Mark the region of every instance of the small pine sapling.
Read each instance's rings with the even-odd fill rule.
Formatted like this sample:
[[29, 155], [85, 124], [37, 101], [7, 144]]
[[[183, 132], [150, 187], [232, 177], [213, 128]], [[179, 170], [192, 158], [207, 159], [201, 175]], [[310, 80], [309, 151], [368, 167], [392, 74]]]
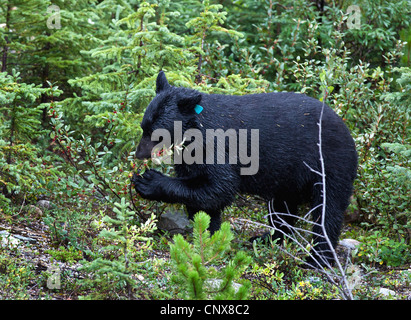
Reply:
[[222, 224], [220, 229], [211, 236], [208, 229], [210, 222], [210, 218], [205, 212], [199, 212], [194, 216], [193, 240], [193, 244], [188, 243], [181, 234], [174, 236], [174, 244], [170, 245], [170, 249], [171, 257], [175, 265], [177, 273], [177, 278], [186, 288], [185, 299], [246, 299], [250, 285], [248, 281], [242, 281], [241, 287], [234, 283], [240, 278], [242, 271], [251, 263], [251, 258], [241, 251], [236, 254], [234, 258], [227, 263], [225, 267], [220, 268], [217, 264], [220, 264], [230, 249], [230, 243], [235, 238], [230, 229], [230, 225], [227, 221]]

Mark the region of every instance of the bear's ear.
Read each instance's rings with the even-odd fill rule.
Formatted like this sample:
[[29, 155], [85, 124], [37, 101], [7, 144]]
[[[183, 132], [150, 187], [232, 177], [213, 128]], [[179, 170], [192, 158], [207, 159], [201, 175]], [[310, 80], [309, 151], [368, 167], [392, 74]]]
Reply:
[[168, 82], [164, 72], [162, 71], [160, 71], [157, 77], [156, 84], [156, 94], [158, 94], [161, 92], [170, 88], [170, 86]]
[[184, 90], [184, 93], [180, 95], [177, 99], [177, 104], [181, 112], [192, 112], [197, 104], [199, 104], [202, 98], [201, 93], [197, 91], [193, 90]]

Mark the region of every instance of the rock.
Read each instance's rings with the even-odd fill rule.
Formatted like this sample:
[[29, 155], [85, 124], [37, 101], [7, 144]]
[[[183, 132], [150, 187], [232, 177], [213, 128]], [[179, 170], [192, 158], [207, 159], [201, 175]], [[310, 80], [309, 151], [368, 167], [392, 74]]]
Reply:
[[[221, 285], [223, 281], [222, 279], [209, 279], [205, 281], [205, 284], [210, 290], [215, 291], [219, 290]], [[237, 293], [239, 289], [242, 285], [234, 282], [233, 281], [232, 285], [234, 289], [235, 293]]]
[[28, 242], [31, 243], [36, 243], [36, 239], [34, 239], [29, 237], [25, 237], [20, 235], [14, 234], [13, 237], [22, 241]]
[[50, 201], [46, 200], [39, 200], [36, 205], [37, 207], [41, 209], [46, 210], [50, 209], [51, 205]]
[[41, 217], [43, 214], [42, 210], [36, 206], [32, 205], [28, 205], [24, 207], [25, 212], [26, 212], [31, 215], [38, 216], [36, 217]]
[[0, 231], [1, 245], [2, 246], [15, 246], [19, 245], [21, 241], [25, 242], [34, 243], [36, 242], [36, 239], [30, 238], [15, 234], [12, 234], [6, 231]]
[[320, 277], [317, 277], [311, 276], [307, 278], [308, 282], [312, 285], [317, 286], [323, 283], [322, 282], [322, 281]]
[[353, 211], [355, 212], [347, 213], [345, 214], [344, 218], [344, 222], [347, 224], [355, 222], [359, 220], [360, 216], [359, 211]]
[[396, 294], [396, 292], [392, 290], [385, 288], [380, 288], [379, 291], [379, 293], [385, 296], [395, 296]]
[[337, 254], [341, 261], [347, 261], [352, 255], [352, 250], [356, 249], [361, 243], [359, 241], [352, 239], [344, 239], [340, 241], [339, 240], [339, 244], [336, 249]]
[[185, 212], [180, 210], [176, 211], [172, 211], [170, 210], [160, 216], [158, 224], [158, 229], [165, 230], [172, 234], [180, 233], [184, 233], [188, 232], [191, 228], [190, 226], [190, 222]]
[[3, 247], [13, 248], [17, 247], [20, 243], [20, 241], [11, 235], [9, 232], [5, 231], [0, 231], [0, 246]]
[[360, 245], [360, 242], [354, 239], [344, 239], [340, 241], [339, 242], [340, 245], [352, 250], [353, 250]]

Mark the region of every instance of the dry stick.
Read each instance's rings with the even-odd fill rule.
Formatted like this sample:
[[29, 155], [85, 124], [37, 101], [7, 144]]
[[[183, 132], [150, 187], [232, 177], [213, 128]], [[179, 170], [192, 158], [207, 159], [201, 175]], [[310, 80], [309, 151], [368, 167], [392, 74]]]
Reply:
[[322, 186], [323, 195], [322, 193], [323, 200], [322, 207], [322, 219], [321, 224], [324, 237], [330, 249], [333, 256], [334, 261], [336, 262], [337, 266], [341, 273], [342, 286], [342, 290], [341, 292], [342, 296], [346, 299], [353, 300], [353, 297], [348, 285], [347, 278], [344, 269], [341, 265], [336, 253], [328, 236], [326, 230], [325, 226], [326, 204], [326, 180], [325, 167], [323, 155], [322, 150], [322, 121], [325, 104], [326, 93], [325, 91], [319, 122], [318, 124], [319, 128], [319, 144], [318, 142], [321, 168]]

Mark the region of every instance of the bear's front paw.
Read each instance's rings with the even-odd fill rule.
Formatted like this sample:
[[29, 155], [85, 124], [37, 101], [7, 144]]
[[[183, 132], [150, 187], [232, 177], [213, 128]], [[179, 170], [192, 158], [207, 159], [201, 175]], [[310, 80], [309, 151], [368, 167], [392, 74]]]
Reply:
[[141, 175], [134, 173], [131, 179], [137, 193], [142, 197], [146, 199], [153, 200], [161, 200], [161, 180], [163, 176], [160, 172], [151, 169], [146, 171]]

